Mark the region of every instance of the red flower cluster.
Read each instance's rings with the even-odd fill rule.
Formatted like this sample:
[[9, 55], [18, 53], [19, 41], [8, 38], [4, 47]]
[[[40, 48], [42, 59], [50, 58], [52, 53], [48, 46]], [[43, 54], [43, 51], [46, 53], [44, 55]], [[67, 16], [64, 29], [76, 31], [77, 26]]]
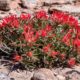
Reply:
[[76, 63], [76, 62], [75, 58], [70, 58], [68, 61], [68, 65], [71, 67], [75, 65]]
[[72, 33], [74, 33], [74, 29], [73, 31], [74, 27], [76, 32], [75, 38], [76, 37], [73, 41], [73, 44], [77, 46], [80, 46], [79, 42], [80, 43], [79, 35], [80, 37], [80, 26], [78, 24], [78, 19], [77, 21], [74, 17], [63, 12], [55, 12], [51, 15], [51, 19], [55, 22], [59, 22], [58, 23], [66, 25], [64, 24], [66, 24], [70, 26], [71, 26], [72, 30], [71, 28], [67, 33], [67, 35], [66, 33], [62, 40], [62, 42], [63, 42], [67, 45], [69, 46], [70, 45], [70, 41], [72, 38]]
[[72, 34], [73, 30], [71, 28], [63, 38], [62, 41], [63, 42], [67, 45], [70, 45], [70, 41]]
[[50, 47], [51, 45], [49, 43], [48, 45], [43, 47], [43, 52], [45, 52], [46, 53], [50, 51]]
[[15, 19], [15, 21], [14, 19], [12, 23], [11, 21], [11, 26], [17, 28], [19, 27], [19, 23], [18, 19]]
[[34, 42], [39, 38], [39, 34], [37, 30], [36, 34], [34, 34], [35, 32], [32, 27], [33, 26], [27, 25], [29, 26], [24, 26], [24, 32], [23, 33], [26, 41], [30, 43], [33, 42]]
[[22, 13], [20, 16], [20, 19], [23, 20], [28, 20], [32, 17], [31, 16], [30, 14], [26, 14]]
[[55, 21], [56, 21], [62, 24], [67, 24], [71, 26], [75, 26], [74, 27], [78, 26], [78, 19], [77, 21], [74, 17], [63, 12], [54, 12], [51, 16], [52, 20]]
[[61, 54], [60, 56], [63, 61], [66, 57], [66, 54]]
[[48, 16], [45, 11], [38, 11], [36, 14], [36, 18], [39, 19], [48, 19]]
[[59, 53], [55, 51], [52, 51], [51, 53], [51, 57], [55, 58]]
[[14, 61], [21, 61], [22, 59], [22, 57], [20, 55], [16, 55], [13, 57]]
[[46, 25], [47, 26], [43, 29], [36, 31], [34, 29], [31, 25], [25, 25], [24, 28], [24, 32], [23, 33], [26, 41], [30, 42], [34, 42], [39, 39], [40, 36], [44, 37], [48, 36], [47, 35], [51, 30], [52, 26]]
[[77, 38], [73, 40], [73, 42], [74, 46], [79, 47], [80, 47], [80, 39]]
[[[32, 18], [30, 14], [26, 14], [22, 13], [19, 18], [15, 15], [12, 15], [5, 18], [4, 18], [0, 24], [0, 38], [2, 42], [3, 43], [4, 43], [8, 46], [12, 48], [13, 51], [16, 51], [20, 54], [16, 54], [13, 59], [18, 62], [24, 60], [25, 57], [27, 58], [25, 60], [30, 60], [36, 57], [37, 58], [42, 57], [44, 52], [45, 59], [49, 61], [49, 63], [51, 59], [52, 60], [51, 64], [55, 63], [52, 61], [56, 59], [57, 58], [61, 58], [56, 60], [64, 61], [62, 60], [67, 60], [64, 62], [70, 66], [72, 66], [76, 64], [76, 59], [74, 55], [74, 52], [77, 56], [77, 48], [80, 47], [80, 26], [78, 25], [78, 21], [72, 16], [62, 12], [55, 12], [50, 16], [49, 17], [45, 11], [38, 11]], [[33, 63], [37, 64], [35, 62], [39, 63], [40, 60], [36, 59], [38, 60]], [[73, 54], [70, 54], [70, 52], [73, 52]], [[72, 56], [75, 58], [70, 58]], [[30, 61], [26, 61], [28, 62]], [[45, 62], [47, 62], [46, 60]], [[36, 54], [38, 55], [35, 55]]]
[[26, 56], [31, 57], [33, 56], [33, 53], [32, 52], [28, 52], [27, 51]]
[[2, 28], [8, 25], [10, 25], [10, 27], [17, 28], [19, 27], [19, 22], [17, 17], [15, 16], [17, 15], [11, 15], [11, 16], [4, 18], [1, 23], [0, 27]]

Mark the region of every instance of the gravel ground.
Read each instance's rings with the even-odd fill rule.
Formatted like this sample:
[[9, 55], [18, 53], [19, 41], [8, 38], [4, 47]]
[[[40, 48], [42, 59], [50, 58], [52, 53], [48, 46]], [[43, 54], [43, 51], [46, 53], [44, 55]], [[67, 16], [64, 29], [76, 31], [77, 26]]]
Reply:
[[[51, 71], [53, 72], [53, 75], [54, 75], [54, 80], [80, 80], [80, 66], [76, 66], [72, 68], [53, 68]], [[24, 69], [22, 72], [21, 70], [13, 71], [11, 73], [10, 70], [6, 66], [0, 65], [0, 77], [3, 77], [3, 76], [6, 77], [7, 76], [6, 80], [7, 80], [7, 78], [11, 78], [11, 80], [31, 80], [31, 78], [33, 75], [34, 74], [34, 71], [30, 72], [30, 71], [25, 71]], [[2, 80], [5, 80], [5, 79], [2, 79]], [[6, 76], [5, 76], [6, 73]], [[2, 75], [4, 75], [2, 76]], [[45, 71], [46, 72], [46, 71]], [[1, 79], [0, 80], [1, 80]]]

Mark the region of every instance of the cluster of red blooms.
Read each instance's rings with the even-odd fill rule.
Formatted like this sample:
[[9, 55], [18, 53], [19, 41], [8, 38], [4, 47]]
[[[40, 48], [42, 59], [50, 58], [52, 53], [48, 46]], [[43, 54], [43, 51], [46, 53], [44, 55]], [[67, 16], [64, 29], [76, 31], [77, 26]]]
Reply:
[[19, 26], [19, 22], [17, 17], [15, 16], [17, 15], [11, 15], [11, 16], [4, 18], [0, 25], [1, 29], [2, 28], [9, 24], [11, 26], [9, 27], [18, 28]]
[[30, 43], [31, 42], [36, 42], [38, 38], [39, 39], [42, 35], [42, 37], [46, 37], [47, 35], [51, 30], [52, 26], [48, 25], [45, 26], [45, 28], [37, 31], [35, 31], [32, 25], [26, 25], [24, 26], [24, 30], [23, 34], [25, 38], [26, 41]]
[[[32, 43], [30, 44], [35, 43], [36, 45], [37, 40], [41, 39], [39, 38], [51, 37], [49, 38], [54, 37], [57, 35], [53, 34], [53, 28], [55, 27], [51, 26], [53, 25], [47, 24], [42, 28], [41, 29], [39, 25], [38, 25], [40, 29], [38, 30], [35, 29], [33, 24], [31, 24], [35, 22], [30, 23], [30, 21], [28, 24], [24, 24], [23, 27], [19, 27], [21, 26], [20, 23], [21, 25], [20, 21], [23, 22], [21, 21], [25, 22], [24, 21], [28, 22], [27, 21], [32, 19], [30, 14], [21, 14], [20, 17], [16, 17], [16, 15], [12, 15], [5, 18], [3, 20], [0, 25], [0, 28], [4, 28], [4, 27], [8, 26], [12, 28], [17, 28], [18, 31], [19, 28], [23, 28], [23, 31], [21, 35], [23, 35], [24, 39], [27, 43]], [[45, 20], [51, 19], [53, 22], [57, 22], [62, 25], [66, 25], [67, 24], [71, 27], [65, 35], [63, 36], [62, 41], [63, 42], [68, 46], [70, 45], [70, 40], [72, 39], [72, 44], [77, 47], [79, 47], [80, 45], [80, 40], [79, 38], [80, 34], [79, 30], [80, 32], [80, 28], [78, 24], [78, 21], [72, 16], [62, 12], [55, 12], [50, 16], [47, 15], [45, 11], [40, 11], [36, 13], [35, 18], [39, 20], [39, 19], [42, 20], [42, 19]], [[52, 45], [51, 44], [47, 44], [47, 46], [43, 46], [42, 51], [43, 52], [54, 58], [58, 55], [60, 55], [61, 59], [64, 60], [66, 56], [66, 54], [61, 54], [57, 51], [53, 50], [51, 50]], [[72, 66], [76, 63], [76, 59], [74, 58], [70, 58], [68, 61], [68, 65], [71, 66]], [[19, 61], [23, 59], [22, 56], [21, 56], [17, 54], [17, 55], [14, 56], [14, 60], [17, 61]], [[29, 57], [31, 58], [33, 55], [34, 57], [33, 52], [34, 51], [31, 51], [24, 53]], [[75, 35], [74, 39], [73, 40], [72, 38], [72, 34], [74, 31]]]
[[64, 36], [62, 40], [66, 45], [70, 45], [70, 41], [72, 34], [70, 34], [74, 31], [71, 29], [69, 29], [69, 30], [65, 36]]
[[63, 12], [54, 12], [51, 16], [52, 20], [55, 21], [56, 21], [62, 24], [68, 24], [68, 25], [77, 27], [78, 26], [78, 22], [74, 17]]
[[36, 14], [36, 18], [39, 19], [48, 19], [48, 16], [45, 11], [38, 11]]
[[23, 14], [23, 12], [20, 16], [20, 19], [23, 20], [28, 20], [32, 17], [31, 16], [30, 14]]
[[77, 47], [79, 47], [80, 45], [80, 38], [79, 40], [80, 32], [80, 27], [77, 19], [76, 19], [72, 16], [62, 12], [54, 12], [51, 16], [52, 20], [55, 21], [56, 21], [64, 25], [67, 24], [70, 26], [71, 26], [72, 29], [68, 30], [67, 34], [63, 37], [62, 41], [67, 45], [70, 45], [70, 39], [72, 35], [72, 32], [74, 32], [74, 28], [75, 28], [76, 34], [76, 36], [74, 40], [73, 39], [73, 44]]

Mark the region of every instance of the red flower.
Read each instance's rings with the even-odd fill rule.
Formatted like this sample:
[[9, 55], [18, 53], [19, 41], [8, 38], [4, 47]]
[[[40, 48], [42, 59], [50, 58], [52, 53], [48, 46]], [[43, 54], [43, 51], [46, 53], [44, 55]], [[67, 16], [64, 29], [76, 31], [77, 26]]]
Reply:
[[24, 28], [24, 32], [21, 34], [23, 34], [26, 41], [30, 43], [35, 41], [34, 33], [33, 29], [31, 25], [25, 25]]
[[14, 19], [12, 23], [11, 21], [11, 26], [17, 28], [19, 27], [19, 22], [16, 18], [15, 21]]
[[62, 22], [64, 18], [63, 19], [64, 15], [67, 15], [62, 12], [54, 12], [51, 16], [52, 20], [55, 21], [59, 22], [60, 23], [64, 23]]
[[29, 28], [29, 26], [25, 25], [24, 26], [24, 32], [28, 32]]
[[76, 62], [75, 58], [70, 58], [68, 61], [68, 65], [71, 67], [75, 65], [76, 63]]
[[41, 34], [37, 31], [35, 35], [35, 40], [39, 39], [40, 35]]
[[47, 35], [47, 34], [46, 30], [41, 30], [41, 35], [42, 37], [46, 37]]
[[65, 54], [60, 54], [61, 59], [64, 60], [66, 56]]
[[[9, 17], [5, 17], [3, 20], [3, 24], [8, 24], [8, 23], [12, 22], [17, 19], [16, 15], [10, 15]], [[4, 25], [4, 26], [5, 26], [6, 25]]]
[[77, 47], [80, 47], [80, 39], [77, 38], [73, 40], [73, 45]]
[[32, 17], [31, 16], [30, 14], [26, 14], [22, 13], [20, 16], [21, 19], [24, 20], [28, 20]]
[[47, 53], [49, 50], [49, 46], [44, 46], [43, 48], [43, 52]]
[[39, 19], [43, 19], [41, 18], [46, 19], [49, 17], [47, 16], [45, 11], [40, 11], [36, 13], [36, 18]]
[[77, 21], [74, 17], [67, 14], [63, 12], [55, 12], [51, 15], [51, 19], [54, 21], [58, 22], [62, 24], [67, 24], [71, 26], [74, 26], [74, 28], [77, 24], [78, 26], [78, 19]]
[[62, 24], [67, 24], [68, 22], [69, 15], [68, 14], [64, 14], [62, 17]]
[[77, 30], [76, 37], [80, 37], [80, 26], [76, 26], [76, 32]]
[[67, 45], [69, 45], [72, 34], [71, 34], [73, 30], [71, 29], [70, 29], [67, 34], [63, 37], [62, 42], [63, 42]]
[[22, 57], [18, 55], [15, 55], [13, 59], [16, 61], [21, 61], [22, 59]]
[[73, 16], [69, 16], [68, 20], [69, 18], [68, 23], [70, 26], [74, 26], [74, 28], [77, 24], [78, 26], [78, 20], [76, 20]]
[[33, 27], [34, 26], [27, 24], [29, 25], [24, 25], [24, 32], [32, 31]]
[[50, 31], [52, 30], [52, 26], [48, 25], [46, 25], [45, 30], [49, 32]]
[[8, 17], [6, 17], [2, 20], [1, 25], [3, 27], [4, 27], [8, 24], [11, 24], [11, 28], [12, 26], [19, 27], [16, 25], [20, 24], [18, 22], [17, 16], [16, 18], [16, 15], [11, 15]]
[[8, 22], [5, 17], [2, 21], [1, 25], [4, 27], [8, 24]]
[[52, 51], [50, 55], [52, 57], [56, 57], [59, 53], [55, 51]]
[[11, 15], [7, 18], [11, 21], [12, 21], [18, 18], [17, 17], [16, 15]]
[[25, 32], [24, 36], [26, 41], [30, 42], [28, 43], [35, 42], [35, 40], [34, 31], [27, 31], [29, 32]]
[[32, 52], [28, 52], [25, 54], [29, 57], [32, 57], [33, 55], [33, 53]]

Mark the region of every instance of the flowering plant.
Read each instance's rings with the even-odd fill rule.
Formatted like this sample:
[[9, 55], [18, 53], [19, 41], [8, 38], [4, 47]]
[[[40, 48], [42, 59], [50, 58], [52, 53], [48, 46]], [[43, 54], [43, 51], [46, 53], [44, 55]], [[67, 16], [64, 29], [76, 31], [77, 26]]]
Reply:
[[19, 62], [26, 65], [24, 66], [26, 67], [32, 68], [41, 67], [45, 67], [62, 66], [68, 66], [72, 67], [73, 66], [77, 63], [79, 63], [80, 56], [79, 52], [80, 53], [79, 49], [80, 45], [80, 27], [77, 20], [72, 16], [62, 12], [54, 12], [53, 14], [49, 15], [44, 11], [39, 11], [34, 14], [33, 17], [29, 14], [26, 14], [22, 13], [19, 18], [15, 15], [11, 15], [3, 19], [1, 23], [0, 24], [0, 43], [3, 44], [7, 45], [7, 47], [11, 49], [6, 52], [9, 54], [9, 58], [13, 61], [15, 62]]

